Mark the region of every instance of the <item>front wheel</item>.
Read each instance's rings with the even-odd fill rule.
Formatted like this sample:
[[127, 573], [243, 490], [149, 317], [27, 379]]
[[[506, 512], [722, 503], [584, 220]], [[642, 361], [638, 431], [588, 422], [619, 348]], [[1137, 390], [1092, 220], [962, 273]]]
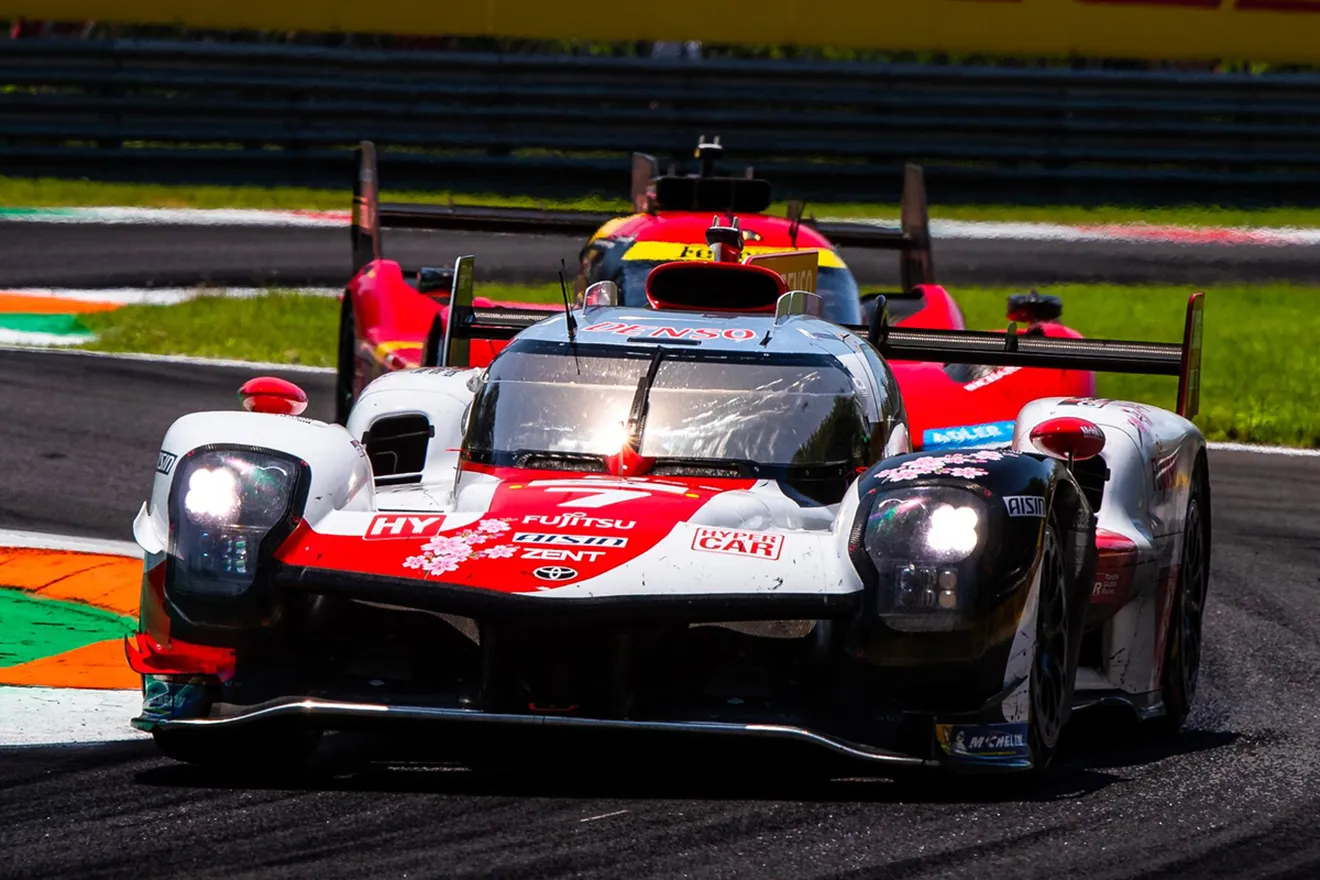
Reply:
[[1030, 677], [1030, 713], [1028, 727], [1028, 739], [1033, 762], [1033, 776], [1043, 776], [1054, 760], [1072, 699], [1073, 679], [1071, 619], [1065, 557], [1054, 526], [1050, 523], [1046, 529], [1041, 559], [1034, 652]]
[[1203, 458], [1196, 466], [1184, 521], [1183, 545], [1175, 592], [1167, 626], [1161, 686], [1165, 715], [1153, 724], [1157, 731], [1172, 734], [1180, 730], [1192, 708], [1198, 684], [1203, 644], [1203, 618], [1208, 586], [1210, 517], [1209, 489], [1205, 463]]

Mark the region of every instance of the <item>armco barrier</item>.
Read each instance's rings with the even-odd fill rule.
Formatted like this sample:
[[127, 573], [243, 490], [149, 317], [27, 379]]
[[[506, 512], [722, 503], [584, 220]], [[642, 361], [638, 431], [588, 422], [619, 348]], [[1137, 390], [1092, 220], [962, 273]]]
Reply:
[[0, 16], [47, 20], [151, 23], [207, 28], [457, 35], [566, 40], [702, 40], [713, 43], [826, 46], [1020, 55], [1070, 55], [1162, 59], [1238, 59], [1315, 64], [1320, 61], [1320, 4], [1313, 0], [809, 0], [767, 0], [730, 7], [707, 0], [667, 0], [662, 4], [623, 0], [605, 6], [549, 0], [480, 0], [422, 3], [411, 0], [377, 0], [367, 3], [345, 0], [227, 0], [223, 3], [170, 0], [0, 0]]
[[743, 61], [705, 61], [362, 51], [283, 46], [24, 39], [0, 42], [0, 160], [8, 173], [172, 181], [343, 185], [352, 178], [350, 148], [365, 137], [378, 143], [387, 188], [422, 187], [555, 195], [626, 192], [629, 152], [637, 148], [666, 157], [687, 155], [699, 134], [721, 134], [733, 161], [752, 164], [787, 194], [814, 199], [895, 200], [903, 161], [925, 164], [932, 198], [943, 200], [1202, 202], [1233, 203], [1320, 202], [1320, 77], [1224, 75]]

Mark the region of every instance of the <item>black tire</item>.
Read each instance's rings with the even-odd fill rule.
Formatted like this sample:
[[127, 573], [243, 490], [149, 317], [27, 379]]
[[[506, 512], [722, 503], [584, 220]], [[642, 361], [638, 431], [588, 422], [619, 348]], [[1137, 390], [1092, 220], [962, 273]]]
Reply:
[[1037, 600], [1036, 629], [1030, 680], [1030, 710], [1028, 724], [1028, 740], [1033, 761], [1032, 777], [1039, 778], [1046, 774], [1055, 758], [1069, 712], [1073, 695], [1076, 650], [1066, 558], [1054, 524], [1050, 522], [1046, 527], [1041, 563], [1040, 584]]
[[271, 774], [296, 772], [305, 765], [320, 741], [323, 732], [293, 727], [265, 725], [260, 727], [159, 729], [153, 732], [153, 738], [159, 750], [168, 758], [211, 771], [235, 774], [254, 773]]
[[1173, 735], [1180, 731], [1194, 703], [1198, 683], [1203, 645], [1204, 608], [1208, 589], [1211, 510], [1206, 462], [1203, 456], [1195, 467], [1185, 520], [1184, 540], [1176, 590], [1169, 619], [1161, 686], [1165, 715], [1151, 723], [1152, 731], [1158, 734]]
[[340, 316], [335, 399], [335, 423], [345, 426], [356, 397], [356, 348], [357, 344], [351, 295], [345, 290]]

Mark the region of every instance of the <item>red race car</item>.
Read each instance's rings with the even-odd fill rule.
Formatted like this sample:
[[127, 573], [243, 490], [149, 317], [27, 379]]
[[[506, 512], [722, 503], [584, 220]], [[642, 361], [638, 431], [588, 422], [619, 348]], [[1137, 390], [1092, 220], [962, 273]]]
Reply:
[[[965, 330], [963, 316], [952, 296], [935, 283], [923, 179], [920, 166], [906, 166], [899, 229], [861, 223], [804, 220], [800, 203], [790, 203], [786, 218], [765, 214], [771, 202], [771, 184], [748, 173], [736, 177], [720, 176], [715, 169], [722, 145], [702, 140], [695, 151], [700, 167], [696, 175], [661, 174], [652, 156], [634, 155], [632, 195], [635, 213], [624, 217], [597, 213], [379, 203], [375, 149], [368, 141], [361, 144], [352, 225], [354, 272], [342, 302], [335, 419], [343, 424], [362, 389], [375, 377], [392, 370], [441, 365], [454, 288], [471, 284], [471, 261], [459, 261], [454, 268], [422, 268], [411, 273], [381, 255], [381, 228], [448, 229], [518, 233], [566, 233], [587, 235], [573, 284], [575, 297], [596, 281], [614, 281], [621, 305], [646, 307], [645, 280], [656, 265], [676, 260], [712, 261], [715, 230], [735, 228], [742, 260], [796, 251], [816, 254], [816, 263], [798, 270], [810, 274], [810, 289], [822, 296], [827, 321], [866, 330], [874, 339], [893, 328]], [[942, 449], [1008, 446], [1014, 418], [1023, 405], [1042, 396], [1088, 397], [1094, 394], [1094, 374], [1086, 371], [898, 361], [892, 364], [905, 400], [913, 449]], [[862, 294], [838, 247], [882, 248], [900, 252], [901, 291]], [[1009, 332], [1076, 339], [1081, 335], [1060, 323], [1061, 302], [1033, 293], [1009, 298]], [[512, 323], [524, 323], [527, 309], [559, 310], [562, 306], [500, 303], [477, 297], [472, 304], [486, 310], [506, 307]], [[471, 340], [470, 364], [485, 365], [505, 345], [501, 338]], [[787, 276], [790, 289], [807, 283]]]

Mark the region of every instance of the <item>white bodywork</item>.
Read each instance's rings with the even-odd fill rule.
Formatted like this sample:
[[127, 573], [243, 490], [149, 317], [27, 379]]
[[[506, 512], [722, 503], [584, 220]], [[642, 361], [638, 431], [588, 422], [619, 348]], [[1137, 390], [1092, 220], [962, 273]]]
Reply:
[[[1102, 627], [1102, 666], [1078, 669], [1077, 691], [1119, 691], [1133, 695], [1159, 691], [1164, 632], [1183, 544], [1183, 524], [1194, 467], [1206, 444], [1200, 432], [1190, 421], [1170, 412], [1144, 404], [1096, 399], [1046, 398], [1024, 406], [1015, 424], [1014, 449], [1035, 451], [1029, 436], [1033, 427], [1051, 418], [1078, 417], [1100, 426], [1106, 436], [1102, 457], [1110, 472], [1098, 515], [1097, 528], [1129, 539], [1136, 545], [1138, 559], [1128, 599]], [[1105, 587], [1097, 582], [1097, 594]]]
[[[429, 368], [390, 373], [373, 381], [363, 392], [345, 428], [301, 418], [240, 412], [205, 412], [182, 417], [167, 431], [151, 498], [135, 522], [135, 536], [147, 555], [149, 569], [162, 558], [169, 540], [168, 500], [175, 462], [194, 449], [217, 444], [271, 448], [299, 456], [310, 465], [312, 482], [304, 518], [318, 534], [364, 537], [377, 515], [390, 512], [418, 523], [443, 518], [439, 529], [450, 530], [480, 523], [489, 510], [498, 480], [484, 473], [457, 470], [466, 414], [482, 371]], [[1099, 425], [1107, 436], [1103, 457], [1112, 474], [1105, 488], [1098, 528], [1129, 538], [1140, 551], [1131, 597], [1104, 626], [1103, 662], [1099, 668], [1079, 670], [1078, 689], [1145, 694], [1158, 690], [1161, 632], [1172, 590], [1166, 587], [1181, 552], [1181, 524], [1192, 468], [1205, 443], [1196, 428], [1183, 418], [1153, 407], [1123, 402], [1039, 400], [1024, 407], [1016, 422], [1014, 449], [1035, 452], [1029, 437], [1032, 427], [1055, 416], [1078, 416]], [[649, 550], [592, 577], [527, 594], [546, 598], [711, 594], [847, 594], [862, 591], [862, 584], [848, 557], [847, 540], [859, 498], [855, 486], [838, 505], [804, 508], [785, 496], [774, 481], [759, 481], [748, 489], [716, 495]], [[408, 413], [424, 415], [434, 428], [420, 482], [396, 487], [375, 486], [361, 438], [379, 418]], [[629, 513], [626, 495], [642, 499], [658, 491], [654, 481], [592, 476], [568, 480], [557, 474], [563, 490], [562, 513], [616, 518]], [[694, 552], [693, 531], [702, 525], [780, 535], [783, 550], [774, 560]], [[1024, 657], [1034, 636], [1034, 603], [1029, 603], [1018, 626]], [[1006, 706], [1025, 711], [1027, 680], [1010, 673], [1022, 686]], [[900, 425], [886, 453], [906, 452], [907, 430]]]
[[[182, 417], [168, 430], [161, 454], [179, 459], [193, 449], [217, 444], [262, 447], [296, 454], [311, 465], [312, 484], [304, 517], [317, 534], [362, 538], [378, 514], [395, 512], [448, 531], [479, 523], [488, 514], [498, 479], [480, 472], [457, 470], [465, 414], [481, 371], [434, 368], [389, 373], [371, 382], [355, 405], [347, 428], [295, 417], [238, 412], [204, 412]], [[848, 594], [862, 590], [862, 582], [847, 557], [847, 532], [857, 505], [856, 492], [849, 492], [843, 503], [807, 509], [785, 496], [773, 480], [760, 480], [746, 490], [718, 493], [650, 550], [596, 576], [531, 594], [546, 598], [705, 594]], [[397, 486], [374, 486], [361, 438], [379, 418], [412, 413], [425, 415], [434, 429], [420, 483]], [[562, 492], [561, 512], [614, 517], [644, 515], [646, 497], [671, 491], [662, 480], [588, 476], [576, 480], [555, 472], [546, 482], [560, 483], [545, 490]], [[692, 551], [695, 530], [703, 526], [780, 535], [783, 545], [775, 560]], [[169, 536], [168, 501], [173, 472], [156, 474], [152, 497], [135, 524], [135, 537], [148, 554], [163, 554]]]

